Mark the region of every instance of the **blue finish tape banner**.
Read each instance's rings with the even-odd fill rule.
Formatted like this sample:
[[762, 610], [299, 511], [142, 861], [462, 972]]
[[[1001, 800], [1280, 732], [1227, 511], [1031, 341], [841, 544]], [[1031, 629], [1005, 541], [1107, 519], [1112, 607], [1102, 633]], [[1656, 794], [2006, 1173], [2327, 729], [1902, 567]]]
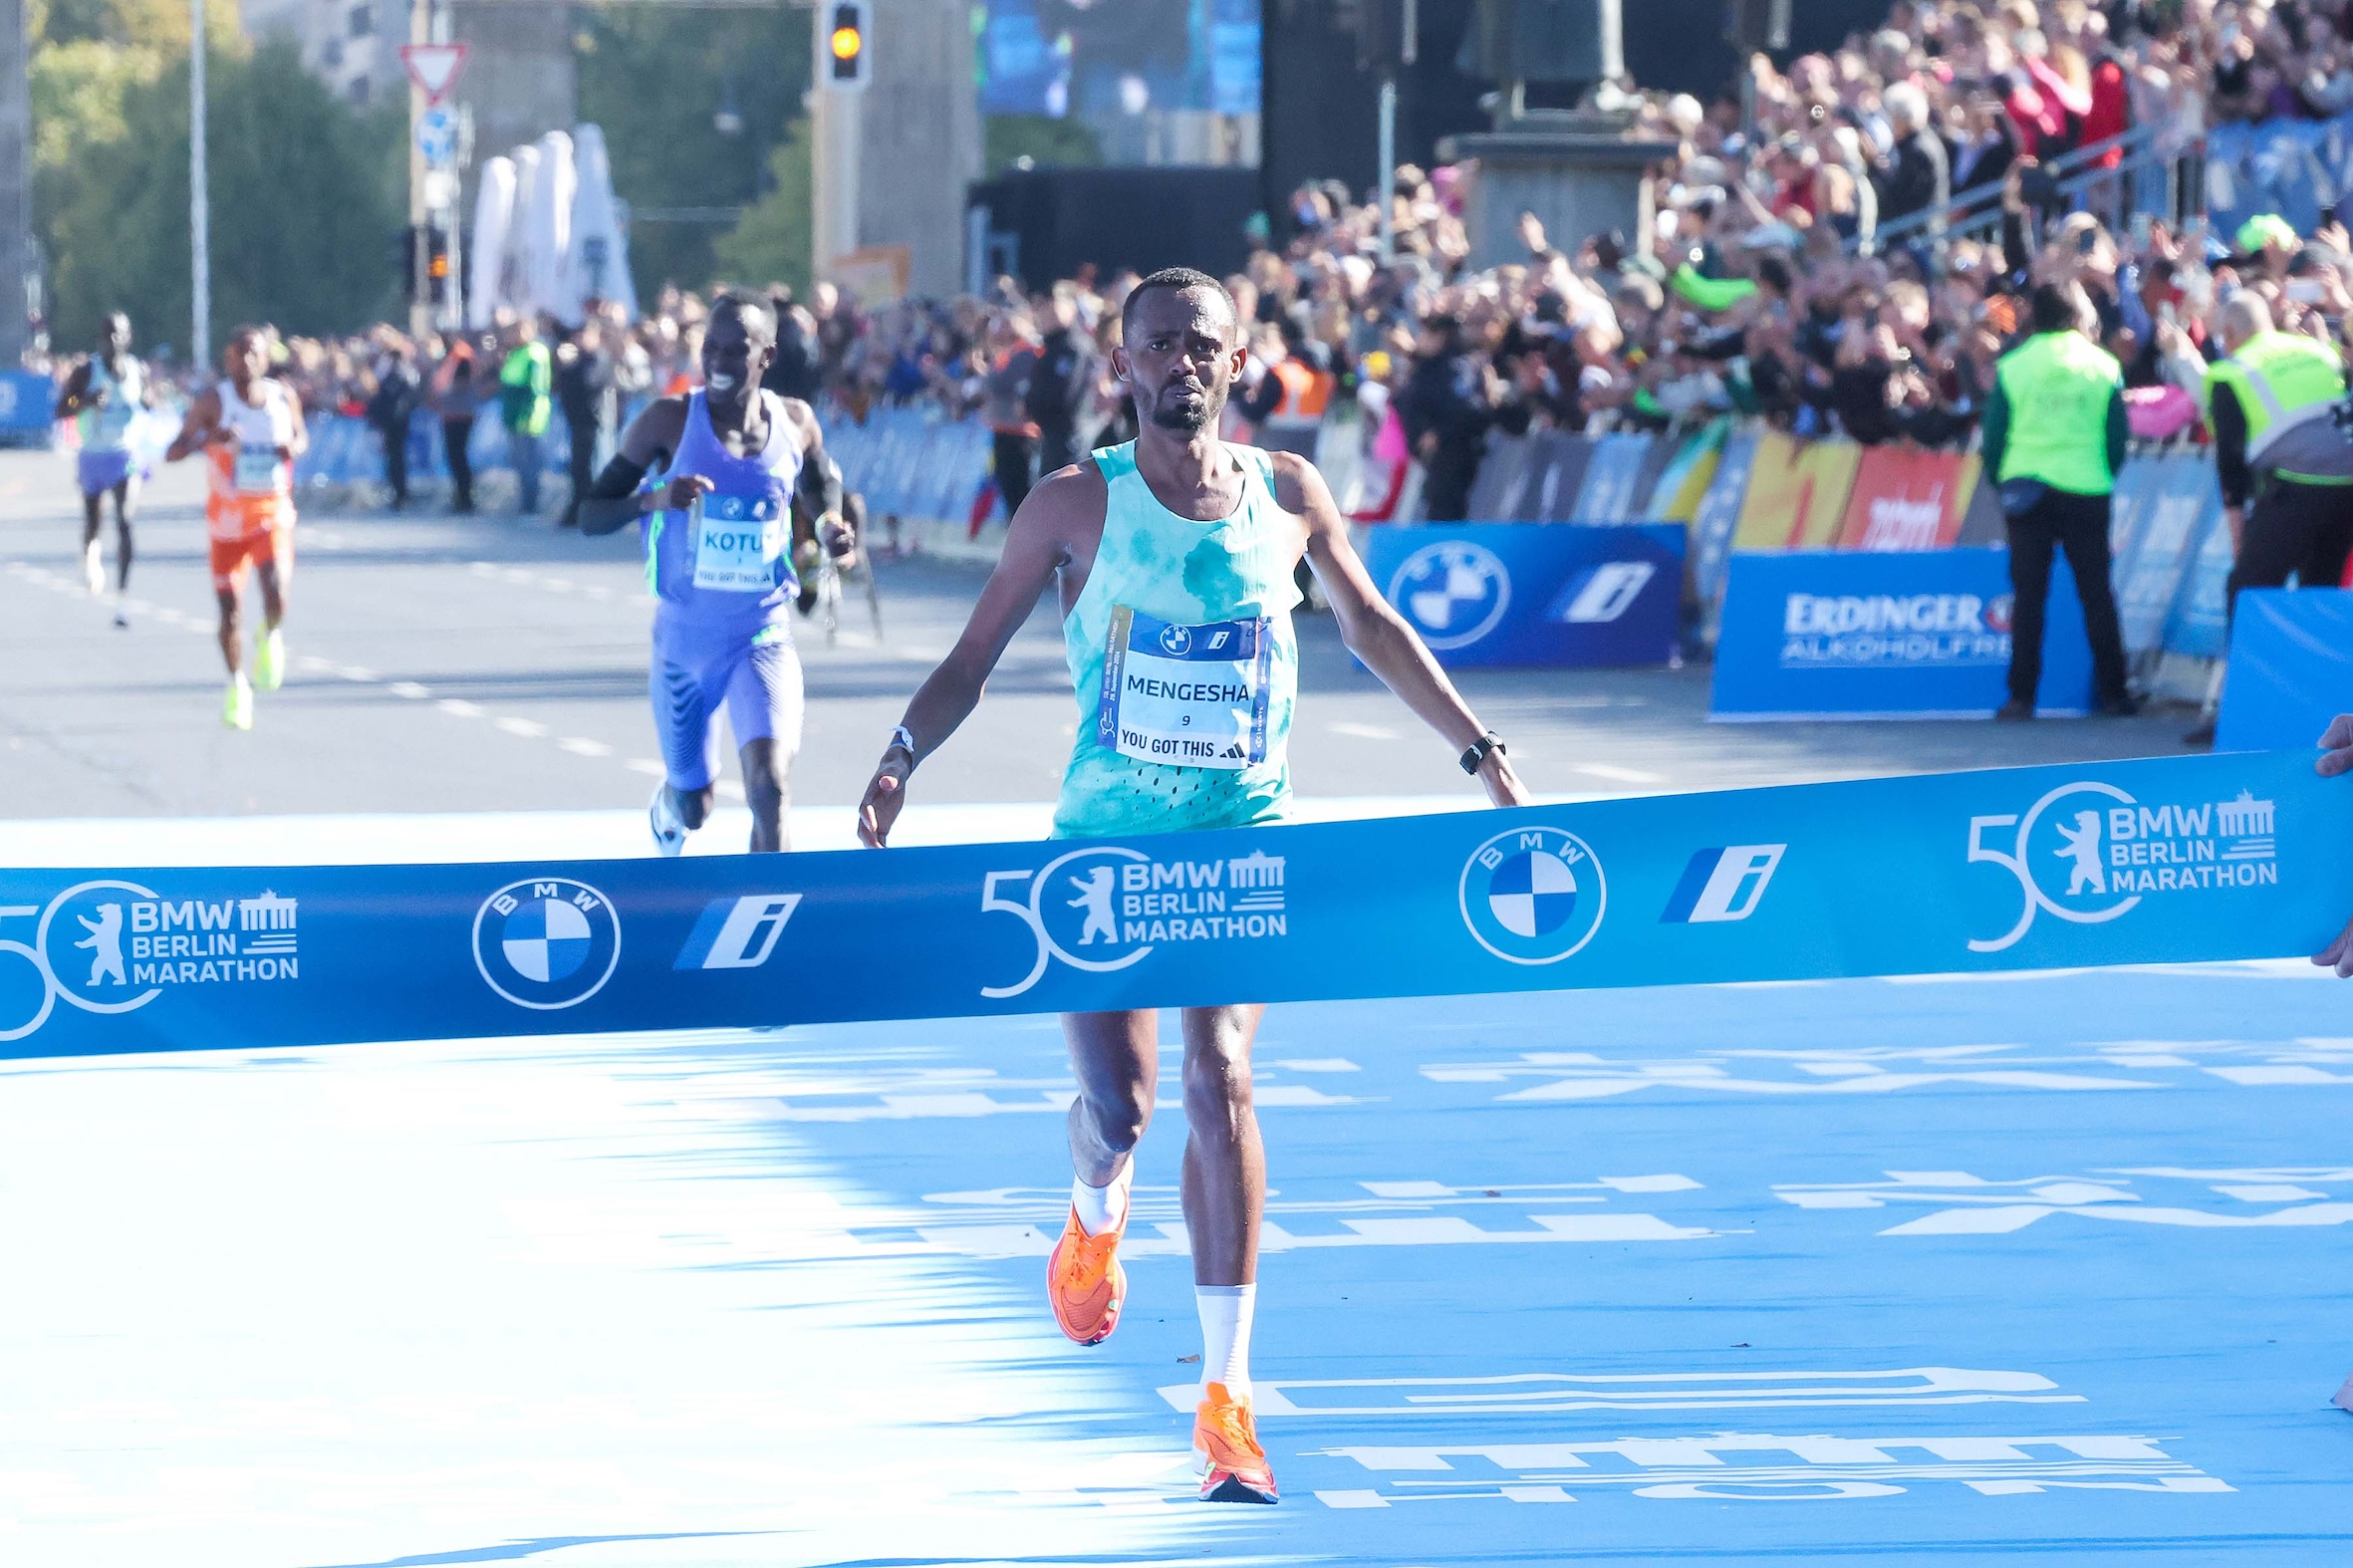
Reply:
[[[1827, 717], [1987, 717], [2005, 700], [2013, 606], [2006, 551], [1953, 548], [1932, 552], [1736, 553], [1731, 559], [1711, 690], [1710, 717], [1739, 720]], [[2089, 649], [2073, 581], [2062, 557], [2053, 563], [2038, 702], [2045, 713], [2083, 712], [2090, 692]]]
[[2319, 780], [2306, 753], [2232, 755], [1972, 773], [1142, 838], [771, 856], [503, 865], [0, 872], [0, 1054], [47, 1055], [932, 1017], [1213, 1003], [1468, 993], [2259, 957], [2316, 951], [2353, 903], [2353, 780]]
[[2230, 640], [2228, 674], [2218, 726], [2218, 744], [2226, 749], [2291, 748], [2313, 744], [2336, 714], [2353, 711], [2353, 590], [2318, 588], [2309, 590], [2249, 589], [2240, 594]]
[[1680, 612], [1686, 532], [1683, 524], [1627, 524], [1605, 527], [1531, 523], [1379, 527], [1366, 533], [1366, 564], [1390, 603], [1411, 623], [1443, 665], [1592, 666], [1665, 663], [1674, 648]]

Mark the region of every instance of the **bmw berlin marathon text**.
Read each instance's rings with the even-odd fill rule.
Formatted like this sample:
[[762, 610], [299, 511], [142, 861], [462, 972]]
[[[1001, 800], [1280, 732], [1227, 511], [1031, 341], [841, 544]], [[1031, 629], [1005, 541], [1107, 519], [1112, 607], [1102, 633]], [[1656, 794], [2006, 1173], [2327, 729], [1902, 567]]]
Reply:
[[45, 1023], [59, 1000], [93, 1015], [131, 1012], [169, 988], [290, 982], [300, 979], [299, 901], [265, 890], [244, 898], [176, 899], [137, 882], [100, 878], [69, 887], [43, 905], [0, 905], [0, 919], [21, 918], [36, 921], [32, 941], [0, 940], [0, 951], [29, 961], [38, 974], [38, 998], [28, 1003], [26, 1020], [0, 1019], [0, 1041], [24, 1037]]

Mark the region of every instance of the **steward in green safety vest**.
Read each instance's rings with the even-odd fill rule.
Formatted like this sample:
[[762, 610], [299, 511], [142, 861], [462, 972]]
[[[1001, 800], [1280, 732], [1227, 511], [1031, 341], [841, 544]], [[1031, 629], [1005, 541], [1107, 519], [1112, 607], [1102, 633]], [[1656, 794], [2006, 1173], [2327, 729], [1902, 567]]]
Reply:
[[2331, 347], [2315, 339], [2271, 329], [2266, 308], [2257, 326], [2253, 308], [2262, 306], [2259, 297], [2247, 295], [2242, 309], [2224, 312], [2223, 333], [2228, 338], [2234, 325], [2246, 334], [2227, 346], [2227, 356], [2210, 367], [2204, 383], [2224, 504], [2235, 509], [2245, 506], [2259, 470], [2288, 482], [2340, 486], [2353, 484], [2353, 449], [2328, 416], [2332, 407], [2347, 394], [2347, 383], [2339, 357]]
[[[1983, 470], [2000, 489], [2013, 593], [2008, 698], [1994, 716], [2002, 719], [2031, 720], [2040, 701], [2047, 601], [2054, 557], [2063, 550], [2081, 603], [2092, 664], [2091, 709], [2102, 714], [2128, 715], [2140, 705], [2130, 689], [2113, 587], [2109, 538], [2114, 478], [2125, 457], [2129, 433], [2120, 365], [2077, 327], [2087, 308], [2075, 286], [2045, 283], [2035, 287], [2027, 304], [2031, 336], [1998, 361], [1983, 419]], [[2083, 699], [2073, 691], [2056, 694], [2069, 703]]]
[[1984, 466], [1998, 484], [2024, 479], [2076, 495], [2107, 495], [2112, 491], [2115, 473], [2123, 461], [2129, 434], [2119, 362], [2071, 326], [2036, 332], [1998, 361], [1983, 419]]
[[[2293, 579], [2302, 587], [2334, 588], [2344, 581], [2353, 543], [2353, 446], [2331, 416], [2347, 392], [2341, 360], [2331, 344], [2276, 330], [2263, 297], [2243, 289], [2222, 300], [2216, 329], [2226, 357], [2210, 368], [2206, 384], [2219, 481], [2235, 552], [2225, 587], [2231, 619], [2241, 590], [2283, 588]], [[2193, 744], [2212, 744], [2215, 728], [2211, 715], [2183, 738]]]

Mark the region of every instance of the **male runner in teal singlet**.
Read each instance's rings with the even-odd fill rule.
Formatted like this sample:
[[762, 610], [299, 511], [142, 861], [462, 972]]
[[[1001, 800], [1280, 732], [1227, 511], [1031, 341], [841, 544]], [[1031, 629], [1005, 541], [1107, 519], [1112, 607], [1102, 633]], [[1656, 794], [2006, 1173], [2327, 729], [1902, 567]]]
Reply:
[[[1304, 555], [1322, 584], [1348, 648], [1453, 747], [1498, 807], [1528, 802], [1496, 736], [1484, 730], [1416, 636], [1370, 582], [1324, 481], [1307, 459], [1220, 442], [1217, 421], [1244, 358], [1232, 299], [1208, 275], [1176, 268], [1146, 277], [1129, 296], [1114, 371], [1133, 388], [1141, 434], [1043, 479], [1015, 513], [1000, 560], [956, 646], [915, 695], [861, 803], [861, 839], [883, 846], [901, 810], [911, 774], [970, 713], [994, 664], [1049, 583], [1057, 583], [1081, 717], [1055, 820], [1056, 836], [1105, 837], [1245, 826], [1283, 820], [1291, 803], [1286, 748], [1297, 684], [1294, 569]], [[1266, 1172], [1251, 1094], [1250, 1051], [1264, 1006], [1242, 1003], [1182, 1009], [1186, 1138], [1181, 1190], [1205, 1343], [1194, 1435], [1205, 1500], [1274, 1503], [1278, 1493], [1251, 1418], [1248, 1349]], [[1067, 1128], [1076, 1174], [1071, 1214], [1049, 1266], [1049, 1293], [1059, 1327], [1079, 1344], [1099, 1344], [1117, 1325], [1127, 1284], [1115, 1252], [1127, 1218], [1133, 1151], [1153, 1113], [1158, 1067], [1157, 1012], [1146, 1009], [1064, 1016], [1079, 1091]], [[1106, 656], [1115, 651], [1125, 670], [1169, 677], [1104, 686]]]

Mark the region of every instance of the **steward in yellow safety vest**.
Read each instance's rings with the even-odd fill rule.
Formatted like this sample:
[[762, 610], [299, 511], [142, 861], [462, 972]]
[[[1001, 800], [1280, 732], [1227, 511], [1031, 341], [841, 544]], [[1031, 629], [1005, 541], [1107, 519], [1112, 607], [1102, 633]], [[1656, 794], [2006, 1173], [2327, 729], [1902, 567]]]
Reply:
[[2111, 493], [2130, 435], [2117, 360], [2085, 336], [2079, 325], [2086, 311], [2078, 288], [2044, 283], [2030, 298], [2030, 336], [1998, 361], [1982, 423], [1983, 470], [2000, 488], [2013, 590], [2009, 696], [1996, 717], [2027, 720], [2035, 716], [2041, 677], [2046, 605], [2053, 554], [2063, 548], [2081, 600], [2093, 663], [2093, 688], [2088, 694], [2054, 693], [2055, 700], [2070, 706], [2088, 696], [2093, 711], [2128, 715], [2139, 706], [2130, 693], [2111, 577], [2109, 534]]
[[[2208, 370], [2206, 389], [2220, 484], [2236, 553], [2226, 586], [2232, 612], [2241, 589], [2284, 587], [2292, 575], [2301, 587], [2335, 587], [2344, 581], [2348, 554], [2353, 552], [2353, 446], [2330, 415], [2348, 392], [2342, 361], [2334, 347], [2315, 339], [2274, 330], [2268, 306], [2258, 294], [2242, 290], [2222, 302], [2217, 329], [2226, 356]], [[2211, 743], [2215, 727], [2209, 719], [2184, 737], [2192, 744]]]

